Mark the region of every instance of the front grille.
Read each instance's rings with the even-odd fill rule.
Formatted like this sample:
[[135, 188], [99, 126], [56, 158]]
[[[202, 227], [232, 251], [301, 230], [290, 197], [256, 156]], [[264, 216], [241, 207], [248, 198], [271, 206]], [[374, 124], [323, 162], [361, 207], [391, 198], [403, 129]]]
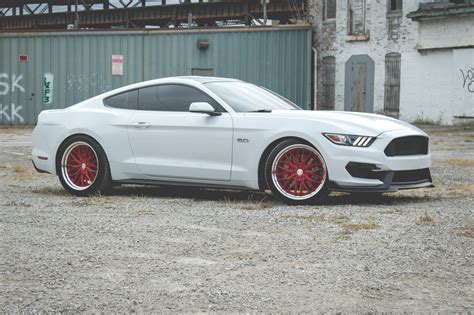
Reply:
[[426, 169], [411, 170], [405, 171], [395, 171], [393, 177], [392, 184], [404, 184], [416, 182], [431, 181], [431, 177], [429, 168], [424, 168]]
[[385, 155], [391, 157], [396, 156], [419, 155], [424, 155], [428, 154], [428, 138], [423, 136], [409, 136], [397, 138], [393, 140], [389, 143], [385, 149]]

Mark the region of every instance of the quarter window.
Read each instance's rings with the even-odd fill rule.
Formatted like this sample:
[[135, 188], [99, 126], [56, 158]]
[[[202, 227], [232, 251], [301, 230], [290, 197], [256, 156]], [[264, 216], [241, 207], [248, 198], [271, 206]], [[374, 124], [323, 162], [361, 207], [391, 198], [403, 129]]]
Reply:
[[188, 112], [190, 104], [194, 102], [206, 102], [210, 104], [218, 111], [222, 111], [219, 105], [209, 96], [195, 88], [183, 85], [178, 85], [169, 84], [165, 85], [162, 85], [143, 88], [139, 90], [139, 110], [167, 111]]
[[133, 90], [131, 91], [125, 92], [120, 94], [109, 97], [104, 100], [105, 105], [116, 108], [126, 109], [130, 109], [134, 110], [138, 109], [138, 92], [137, 90]]

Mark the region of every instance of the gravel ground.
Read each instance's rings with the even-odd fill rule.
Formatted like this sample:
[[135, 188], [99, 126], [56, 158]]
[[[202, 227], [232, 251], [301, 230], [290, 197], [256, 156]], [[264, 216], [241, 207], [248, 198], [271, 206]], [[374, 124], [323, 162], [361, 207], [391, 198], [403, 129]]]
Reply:
[[31, 129], [0, 129], [0, 207], [1, 211], [0, 312], [161, 312], [254, 311], [277, 312], [474, 312], [473, 260], [474, 214], [474, 132], [472, 128], [430, 128], [434, 164], [432, 170], [436, 188], [386, 194], [375, 200], [352, 200], [350, 195], [333, 193], [323, 206], [288, 207], [268, 196], [257, 193], [191, 189], [183, 191], [157, 187], [121, 186], [112, 195], [78, 199], [65, 193], [56, 177], [34, 172], [29, 159]]

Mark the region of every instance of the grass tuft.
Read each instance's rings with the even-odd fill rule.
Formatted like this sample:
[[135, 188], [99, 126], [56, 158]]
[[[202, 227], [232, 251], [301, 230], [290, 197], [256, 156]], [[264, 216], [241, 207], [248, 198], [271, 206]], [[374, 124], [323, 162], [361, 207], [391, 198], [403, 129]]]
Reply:
[[429, 214], [427, 210], [425, 210], [418, 218], [416, 221], [416, 224], [423, 225], [434, 224], [434, 218]]
[[369, 230], [373, 230], [378, 228], [380, 226], [374, 223], [356, 223], [354, 224], [343, 224], [342, 227], [347, 231], [355, 232], [356, 231]]
[[445, 160], [437, 161], [437, 164], [449, 165], [451, 166], [470, 167], [474, 167], [474, 160], [462, 159], [447, 159], [449, 160]]
[[350, 218], [348, 216], [344, 215], [336, 215], [329, 218], [329, 221], [335, 224], [342, 224], [346, 223], [350, 221]]
[[69, 195], [69, 194], [65, 189], [56, 187], [52, 187], [48, 186], [48, 187], [37, 188], [32, 190], [33, 193], [44, 194], [62, 196]]
[[324, 222], [326, 219], [324, 215], [317, 215], [314, 214], [310, 215], [285, 215], [281, 217], [285, 218], [294, 219], [299, 219], [304, 220], [310, 222]]

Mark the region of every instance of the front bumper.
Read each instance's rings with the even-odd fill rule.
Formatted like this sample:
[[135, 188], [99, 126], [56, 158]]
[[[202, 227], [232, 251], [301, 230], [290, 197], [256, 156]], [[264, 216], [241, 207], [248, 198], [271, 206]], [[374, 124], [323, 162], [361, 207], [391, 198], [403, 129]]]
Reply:
[[395, 192], [399, 190], [406, 189], [424, 188], [429, 187], [434, 187], [429, 168], [424, 169], [399, 171], [388, 171], [378, 172], [379, 180], [383, 183], [379, 185], [363, 187], [359, 186], [346, 186], [340, 185], [333, 181], [330, 181], [329, 186], [331, 190], [346, 192]]
[[427, 187], [432, 187], [433, 185], [429, 169], [431, 165], [431, 153], [423, 154], [399, 156], [387, 156], [384, 151], [387, 146], [393, 139], [406, 136], [421, 135], [411, 130], [394, 130], [380, 134], [371, 146], [367, 148], [362, 148], [339, 146], [333, 145], [328, 153], [331, 157], [326, 160], [330, 179], [329, 186], [332, 190], [348, 192], [390, 192], [397, 191], [401, 189], [409, 189]]

